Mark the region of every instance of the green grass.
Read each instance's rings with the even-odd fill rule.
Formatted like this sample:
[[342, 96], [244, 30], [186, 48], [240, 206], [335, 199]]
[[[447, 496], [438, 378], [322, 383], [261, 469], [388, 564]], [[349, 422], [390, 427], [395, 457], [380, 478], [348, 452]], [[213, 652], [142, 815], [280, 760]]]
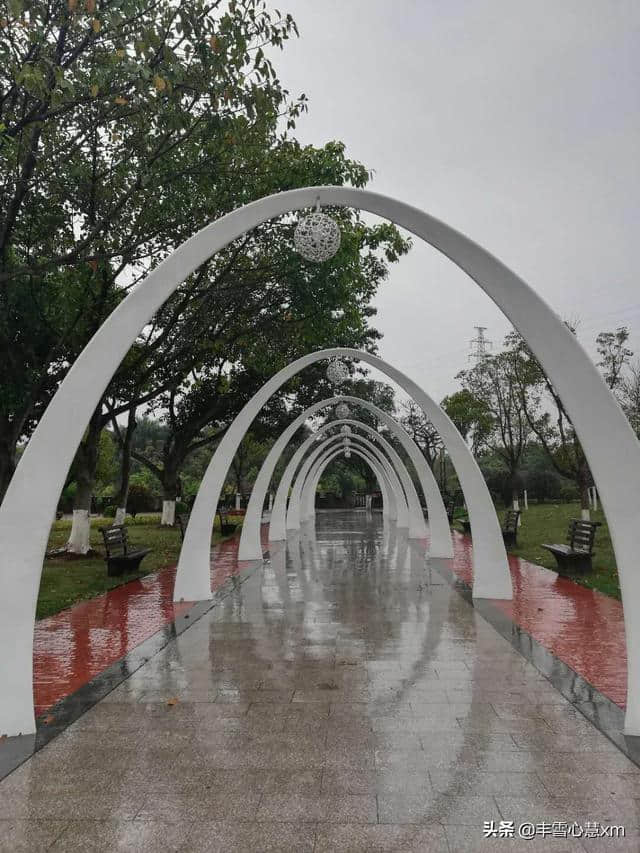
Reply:
[[[548, 503], [531, 505], [528, 510], [523, 511], [521, 518], [522, 523], [518, 531], [518, 546], [510, 549], [510, 551], [534, 563], [557, 571], [557, 565], [553, 554], [540, 547], [542, 543], [566, 543], [568, 523], [571, 518], [580, 518], [580, 507], [579, 503], [557, 504]], [[597, 529], [594, 548], [593, 569], [591, 573], [586, 575], [570, 575], [572, 579], [583, 586], [599, 590], [608, 595], [620, 599], [620, 590], [614, 554], [605, 517], [601, 510], [591, 513], [591, 520], [601, 522], [602, 526]], [[501, 522], [505, 512], [499, 512]]]
[[[113, 588], [169, 566], [177, 562], [181, 544], [179, 528], [159, 527], [160, 515], [138, 515], [135, 520], [127, 518], [128, 537], [132, 546], [148, 547], [153, 549], [142, 561], [139, 571], [116, 577], [108, 577], [102, 537], [98, 528], [113, 523], [111, 519], [91, 518], [91, 546], [99, 554], [75, 559], [45, 559], [38, 600], [36, 618], [41, 619], [70, 606], [78, 601], [91, 598]], [[48, 550], [63, 546], [68, 539], [71, 523], [67, 520], [55, 521], [51, 529]], [[219, 525], [217, 517], [211, 543], [220, 541]]]

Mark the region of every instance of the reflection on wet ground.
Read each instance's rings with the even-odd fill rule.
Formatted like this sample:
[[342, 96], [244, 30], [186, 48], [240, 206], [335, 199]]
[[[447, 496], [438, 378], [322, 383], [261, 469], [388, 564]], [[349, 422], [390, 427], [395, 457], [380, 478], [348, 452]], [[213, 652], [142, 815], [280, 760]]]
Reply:
[[[0, 849], [5, 850], [359, 851], [381, 850], [460, 851], [525, 849], [539, 851], [637, 850], [640, 843], [640, 770], [572, 707], [424, 558], [421, 547], [362, 513], [318, 513], [315, 535], [307, 532], [271, 554], [270, 562], [248, 574], [244, 582], [32, 758], [0, 782]], [[534, 840], [483, 838], [484, 821], [560, 823], [560, 835]], [[625, 842], [562, 834], [562, 824], [625, 824]]]

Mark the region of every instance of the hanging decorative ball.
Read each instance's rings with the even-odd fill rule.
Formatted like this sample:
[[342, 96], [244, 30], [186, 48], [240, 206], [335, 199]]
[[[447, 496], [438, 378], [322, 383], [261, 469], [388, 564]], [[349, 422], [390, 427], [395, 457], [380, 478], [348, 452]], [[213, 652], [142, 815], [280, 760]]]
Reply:
[[351, 451], [347, 449], [344, 453], [344, 456], [346, 459], [350, 459], [351, 457]]
[[343, 446], [348, 447], [351, 445], [351, 440], [348, 438], [344, 438], [343, 441]]
[[349, 407], [345, 403], [341, 403], [336, 406], [335, 411], [336, 417], [339, 419], [348, 419], [351, 413]]
[[343, 425], [341, 429], [341, 434], [347, 436], [351, 434], [352, 432], [351, 427], [348, 425]]
[[339, 385], [345, 382], [349, 377], [349, 371], [345, 363], [338, 358], [332, 358], [329, 363], [326, 373], [327, 378], [333, 385]]
[[300, 221], [297, 226], [294, 233], [294, 244], [296, 249], [302, 257], [309, 261], [319, 263], [331, 258], [337, 253], [341, 238], [339, 226], [331, 217], [319, 211], [318, 206], [315, 211]]

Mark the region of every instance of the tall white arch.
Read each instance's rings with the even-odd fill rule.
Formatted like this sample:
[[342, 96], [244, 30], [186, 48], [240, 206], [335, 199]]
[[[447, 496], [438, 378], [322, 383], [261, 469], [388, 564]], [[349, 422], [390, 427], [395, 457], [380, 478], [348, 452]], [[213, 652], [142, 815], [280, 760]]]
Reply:
[[[262, 559], [260, 528], [263, 508], [272, 477], [279, 459], [296, 432], [312, 415], [324, 408], [344, 401], [367, 409], [381, 421], [400, 442], [416, 470], [425, 499], [429, 515], [429, 555], [436, 557], [449, 558], [453, 556], [453, 547], [449, 523], [438, 485], [428, 464], [413, 440], [397, 421], [374, 404], [357, 397], [343, 395], [314, 404], [304, 411], [283, 431], [270, 450], [261, 467], [253, 487], [243, 522], [237, 558], [244, 560]], [[279, 504], [274, 501], [271, 514], [271, 529], [285, 532], [286, 500]], [[279, 534], [274, 540], [281, 539]]]
[[[287, 517], [286, 524], [287, 530], [299, 530], [302, 492], [309, 470], [318, 457], [338, 442], [342, 445], [343, 438], [340, 434], [330, 437], [314, 448], [310, 454], [305, 458], [299, 471], [295, 478], [287, 511]], [[354, 434], [353, 439], [360, 445], [364, 445], [378, 462], [384, 471], [392, 493], [395, 499], [396, 521], [397, 526], [402, 529], [409, 529], [409, 514], [408, 505], [404, 491], [398, 475], [390, 461], [372, 443], [361, 437]], [[314, 439], [311, 435], [304, 444], [305, 452], [314, 444]], [[326, 432], [332, 424], [327, 424], [319, 429], [318, 433]], [[343, 423], [340, 421], [332, 423]]]
[[[419, 499], [414, 485], [404, 463], [395, 450], [382, 435], [368, 425], [350, 418], [346, 418], [324, 425], [323, 431], [335, 426], [348, 425], [360, 429], [374, 439], [380, 446], [376, 450], [382, 449], [388, 458], [392, 468], [400, 480], [406, 501], [408, 516], [408, 536], [412, 539], [424, 539], [427, 535], [427, 530]], [[307, 513], [304, 492], [300, 492], [299, 521], [303, 521]], [[348, 437], [356, 442], [361, 436], [357, 433], [353, 433]], [[399, 528], [404, 526], [398, 523]], [[369, 446], [374, 449], [374, 444]], [[301, 487], [304, 489], [306, 483]], [[322, 434], [319, 429], [318, 433]]]
[[[32, 668], [33, 628], [41, 573], [50, 524], [72, 460], [91, 415], [118, 366], [143, 327], [184, 279], [224, 246], [261, 223], [291, 211], [312, 207], [317, 203], [359, 208], [390, 220], [429, 243], [463, 269], [490, 296], [524, 337], [560, 396], [573, 423], [595, 479], [609, 523], [626, 614], [625, 623], [628, 663], [626, 733], [640, 735], [640, 575], [636, 568], [638, 548], [637, 520], [640, 515], [640, 445], [618, 404], [580, 343], [548, 305], [523, 281], [487, 251], [462, 234], [419, 209], [368, 190], [339, 187], [314, 187], [286, 191], [255, 201], [211, 223], [175, 250], [116, 307], [81, 353], [50, 402], [18, 464], [0, 510], [0, 650], [12, 649], [0, 661], [0, 735], [34, 732]], [[206, 592], [202, 577], [208, 558], [205, 547], [193, 545], [200, 559], [199, 583], [186, 583], [183, 570], [179, 592], [187, 599], [194, 592]], [[481, 525], [471, 521], [476, 574], [487, 554]], [[503, 569], [500, 596], [505, 597], [504, 555], [494, 554]], [[493, 535], [497, 522], [488, 520]], [[487, 522], [480, 513], [475, 522]]]

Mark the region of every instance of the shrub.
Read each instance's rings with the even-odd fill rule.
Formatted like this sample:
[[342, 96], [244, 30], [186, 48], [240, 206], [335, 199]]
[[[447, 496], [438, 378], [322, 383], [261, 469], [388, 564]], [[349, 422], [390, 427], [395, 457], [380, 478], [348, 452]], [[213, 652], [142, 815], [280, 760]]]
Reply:
[[108, 505], [102, 509], [102, 515], [106, 518], [114, 518], [116, 514], [116, 507], [113, 505]]

